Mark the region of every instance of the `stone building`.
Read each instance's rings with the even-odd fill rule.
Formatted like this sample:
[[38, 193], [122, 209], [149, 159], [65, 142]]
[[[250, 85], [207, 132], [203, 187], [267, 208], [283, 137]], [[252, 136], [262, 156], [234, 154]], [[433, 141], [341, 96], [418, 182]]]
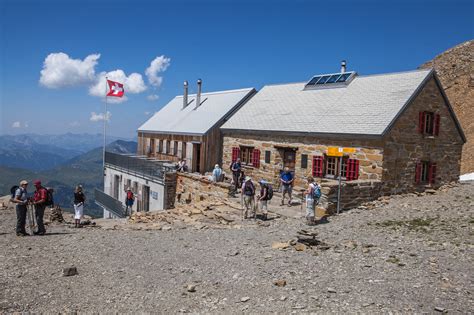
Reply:
[[[340, 176], [345, 183], [346, 207], [355, 206], [350, 201], [362, 194], [364, 200], [376, 198], [381, 195], [400, 193], [434, 187], [459, 178], [461, 153], [465, 137], [459, 123], [434, 71], [425, 70], [364, 76], [360, 76], [355, 72], [346, 72], [344, 64], [340, 73], [314, 76], [307, 82], [271, 85], [265, 86], [231, 118], [221, 128], [224, 135], [223, 164], [228, 165], [239, 156], [242, 160], [244, 171], [256, 180], [262, 178], [277, 184], [282, 167], [289, 167], [295, 174], [296, 186], [303, 186], [308, 175], [323, 179], [323, 184], [331, 185]], [[342, 160], [328, 152], [330, 147], [349, 147], [353, 152], [345, 154]]]
[[184, 159], [190, 172], [204, 173], [213, 169], [216, 163], [221, 164], [222, 150], [222, 136], [220, 126], [256, 93], [255, 89], [251, 88], [204, 93], [201, 93], [202, 80], [198, 80], [198, 89], [197, 94], [188, 95], [188, 82], [184, 83], [184, 94], [173, 99], [138, 129], [138, 154], [154, 159], [175, 162]]

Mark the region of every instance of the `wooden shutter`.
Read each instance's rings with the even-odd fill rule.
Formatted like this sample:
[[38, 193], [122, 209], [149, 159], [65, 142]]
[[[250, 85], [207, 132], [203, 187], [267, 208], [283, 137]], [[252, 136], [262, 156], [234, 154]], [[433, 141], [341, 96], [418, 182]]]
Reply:
[[359, 173], [359, 160], [355, 159], [349, 159], [347, 160], [346, 169], [346, 179], [347, 181], [354, 180], [358, 179]]
[[419, 112], [419, 119], [418, 132], [421, 134], [425, 133], [424, 132], [425, 113], [423, 112]]
[[315, 177], [322, 177], [323, 175], [323, 156], [313, 156], [312, 171], [312, 175]]
[[233, 147], [232, 150], [232, 162], [235, 162], [240, 156], [240, 148], [238, 147]]
[[433, 133], [436, 137], [437, 136], [439, 135], [440, 125], [440, 115], [438, 114], [436, 114], [434, 118], [434, 129]]
[[421, 182], [422, 165], [421, 161], [417, 161], [416, 165], [415, 176], [415, 183], [418, 184]]
[[436, 173], [436, 163], [430, 163], [429, 165], [428, 180], [430, 184], [431, 184], [435, 183]]
[[252, 165], [257, 168], [259, 168], [260, 164], [260, 150], [258, 149], [254, 149], [252, 153]]

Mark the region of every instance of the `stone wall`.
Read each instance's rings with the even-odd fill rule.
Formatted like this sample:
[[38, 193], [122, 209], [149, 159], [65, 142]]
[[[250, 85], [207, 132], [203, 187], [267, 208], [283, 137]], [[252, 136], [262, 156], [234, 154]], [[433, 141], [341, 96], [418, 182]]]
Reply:
[[[429, 161], [437, 164], [435, 184], [431, 185], [436, 188], [445, 183], [458, 180], [460, 171], [460, 163], [462, 147], [462, 140], [435, 79], [430, 79], [422, 90], [395, 123], [393, 127], [384, 140], [384, 166], [383, 170], [384, 194], [394, 194], [426, 189], [427, 185], [415, 184], [416, 161]], [[440, 130], [438, 136], [429, 136], [418, 133], [419, 111], [429, 111], [440, 115]]]
[[177, 173], [176, 199], [176, 203], [191, 203], [206, 200], [222, 200], [228, 197], [228, 195], [230, 184], [222, 182], [216, 183], [209, 181], [207, 176], [203, 176], [198, 174], [186, 173]]
[[[339, 146], [356, 148], [356, 152], [347, 155], [350, 158], [358, 159], [360, 164], [359, 173], [359, 179], [364, 180], [381, 180], [383, 171], [383, 145], [380, 140], [346, 139], [326, 139], [314, 137], [279, 136], [259, 135], [249, 135], [239, 134], [238, 136], [232, 135], [224, 135], [223, 162], [224, 168], [229, 169], [232, 157], [232, 147], [249, 146], [260, 150], [260, 167], [256, 168], [249, 166], [243, 165], [245, 174], [251, 176], [256, 180], [263, 179], [269, 181], [278, 187], [280, 170], [282, 169], [283, 151], [280, 147], [286, 146], [296, 148], [295, 179], [295, 185], [302, 187], [306, 184], [306, 178], [312, 174], [312, 156], [321, 156], [326, 154], [329, 146]], [[301, 159], [303, 154], [308, 156], [307, 168], [301, 168]], [[270, 163], [265, 163], [265, 151], [270, 151]]]

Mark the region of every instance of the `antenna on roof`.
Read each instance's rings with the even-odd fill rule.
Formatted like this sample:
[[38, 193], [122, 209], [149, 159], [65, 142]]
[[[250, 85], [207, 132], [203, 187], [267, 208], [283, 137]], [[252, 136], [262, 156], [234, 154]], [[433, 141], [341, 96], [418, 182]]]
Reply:
[[188, 104], [188, 81], [184, 81], [184, 86], [183, 103], [183, 110]]
[[201, 102], [201, 97], [202, 85], [202, 81], [203, 80], [199, 79], [197, 81], [198, 88], [196, 98], [196, 104], [195, 109], [196, 109], [200, 106]]
[[341, 71], [339, 72], [344, 73], [346, 72], [346, 60], [342, 60], [341, 63]]

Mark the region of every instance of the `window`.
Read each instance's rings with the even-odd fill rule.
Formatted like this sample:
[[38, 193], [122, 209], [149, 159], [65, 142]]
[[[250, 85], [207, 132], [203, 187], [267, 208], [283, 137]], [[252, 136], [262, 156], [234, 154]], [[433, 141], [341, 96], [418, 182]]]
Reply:
[[166, 143], [165, 154], [169, 154], [170, 152], [171, 141], [167, 140], [166, 139]]
[[186, 142], [182, 142], [182, 158], [184, 159], [186, 158], [186, 154], [187, 144]]
[[307, 168], [308, 160], [308, 155], [304, 154], [302, 154], [301, 157], [301, 168], [305, 169]]
[[294, 170], [295, 168], [296, 150], [294, 149], [284, 149], [283, 156], [283, 161], [284, 167], [288, 167], [290, 170]]
[[419, 133], [433, 136], [437, 136], [439, 134], [440, 124], [440, 115], [432, 112], [428, 112], [424, 111], [425, 112], [419, 112], [419, 124], [418, 129]]
[[173, 154], [174, 156], [178, 156], [178, 141], [174, 141]]
[[267, 151], [269, 150], [265, 151], [265, 163], [268, 163], [266, 164], [270, 163], [271, 155], [271, 151]]
[[326, 175], [330, 175], [331, 176], [336, 177], [337, 173], [337, 162], [338, 158], [336, 157], [326, 157]]
[[240, 149], [240, 156], [241, 162], [242, 164], [251, 165], [252, 163], [252, 157], [253, 147], [247, 147], [241, 146]]
[[431, 184], [435, 183], [437, 165], [434, 163], [427, 161], [418, 161], [416, 165], [415, 176], [415, 180], [416, 184]]
[[161, 138], [158, 142], [157, 149], [157, 153], [159, 153], [163, 152], [163, 141]]

